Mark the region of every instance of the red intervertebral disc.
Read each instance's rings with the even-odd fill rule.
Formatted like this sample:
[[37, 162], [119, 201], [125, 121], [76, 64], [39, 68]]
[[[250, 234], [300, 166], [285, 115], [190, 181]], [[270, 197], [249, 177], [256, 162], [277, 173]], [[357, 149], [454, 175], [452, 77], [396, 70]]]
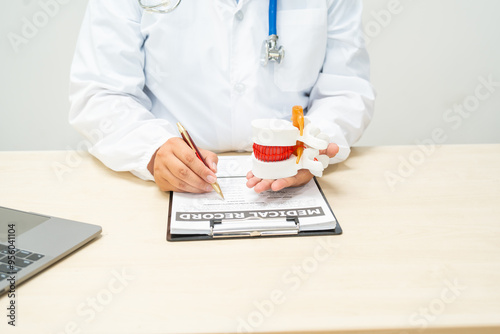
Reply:
[[276, 162], [286, 160], [291, 156], [294, 151], [296, 146], [264, 146], [253, 143], [253, 151], [256, 158], [261, 161], [268, 162]]

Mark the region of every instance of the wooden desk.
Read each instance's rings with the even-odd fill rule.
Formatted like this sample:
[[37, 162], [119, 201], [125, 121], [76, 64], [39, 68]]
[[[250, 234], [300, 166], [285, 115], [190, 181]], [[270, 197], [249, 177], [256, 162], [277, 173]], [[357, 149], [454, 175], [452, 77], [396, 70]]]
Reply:
[[0, 333], [118, 333], [265, 332], [392, 333], [434, 333], [500, 333], [500, 145], [442, 146], [427, 154], [412, 146], [356, 148], [346, 163], [331, 167], [320, 182], [344, 231], [342, 236], [175, 243], [165, 242], [169, 194], [160, 192], [152, 182], [144, 182], [127, 173], [115, 173], [87, 154], [71, 152], [0, 152], [0, 205], [101, 225], [104, 231], [100, 238], [18, 287], [18, 328], [7, 327], [6, 294], [0, 298]]

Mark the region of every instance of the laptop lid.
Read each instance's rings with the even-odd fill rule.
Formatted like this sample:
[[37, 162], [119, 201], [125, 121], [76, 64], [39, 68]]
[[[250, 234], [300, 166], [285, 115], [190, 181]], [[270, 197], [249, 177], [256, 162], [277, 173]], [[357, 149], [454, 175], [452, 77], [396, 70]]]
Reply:
[[16, 287], [21, 283], [82, 246], [99, 235], [103, 229], [99, 226], [64, 219], [11, 209], [0, 206], [0, 295], [8, 291], [14, 279]]

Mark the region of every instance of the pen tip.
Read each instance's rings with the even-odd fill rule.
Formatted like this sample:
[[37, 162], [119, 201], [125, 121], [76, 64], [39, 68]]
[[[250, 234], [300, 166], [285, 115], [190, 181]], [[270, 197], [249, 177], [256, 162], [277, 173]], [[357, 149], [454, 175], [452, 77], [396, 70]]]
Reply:
[[225, 199], [218, 183], [216, 182], [212, 184], [213, 189], [215, 190], [218, 195], [219, 193], [219, 195], [223, 200]]

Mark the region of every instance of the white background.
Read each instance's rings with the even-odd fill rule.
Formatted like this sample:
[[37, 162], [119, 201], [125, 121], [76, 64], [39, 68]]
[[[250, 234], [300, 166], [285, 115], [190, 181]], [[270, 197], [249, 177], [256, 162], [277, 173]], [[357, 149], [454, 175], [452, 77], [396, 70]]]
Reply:
[[[365, 0], [364, 26], [372, 62], [372, 81], [378, 94], [375, 117], [358, 146], [413, 144], [431, 139], [434, 129], [443, 129], [446, 144], [481, 143], [500, 143], [500, 21], [500, 0]], [[80, 24], [84, 14], [87, 0], [56, 0], [61, 3], [44, 22], [42, 4], [55, 0], [17, 0], [3, 2], [0, 14], [1, 85], [0, 114], [0, 150], [60, 150], [81, 148], [83, 140], [67, 123], [69, 70]], [[32, 22], [37, 19], [43, 24], [16, 49], [9, 40], [9, 34], [21, 35], [25, 20]], [[499, 84], [488, 97], [482, 96], [489, 92], [484, 87], [480, 91], [482, 101], [474, 97], [481, 78], [490, 79]], [[452, 109], [465, 104], [462, 116]]]

